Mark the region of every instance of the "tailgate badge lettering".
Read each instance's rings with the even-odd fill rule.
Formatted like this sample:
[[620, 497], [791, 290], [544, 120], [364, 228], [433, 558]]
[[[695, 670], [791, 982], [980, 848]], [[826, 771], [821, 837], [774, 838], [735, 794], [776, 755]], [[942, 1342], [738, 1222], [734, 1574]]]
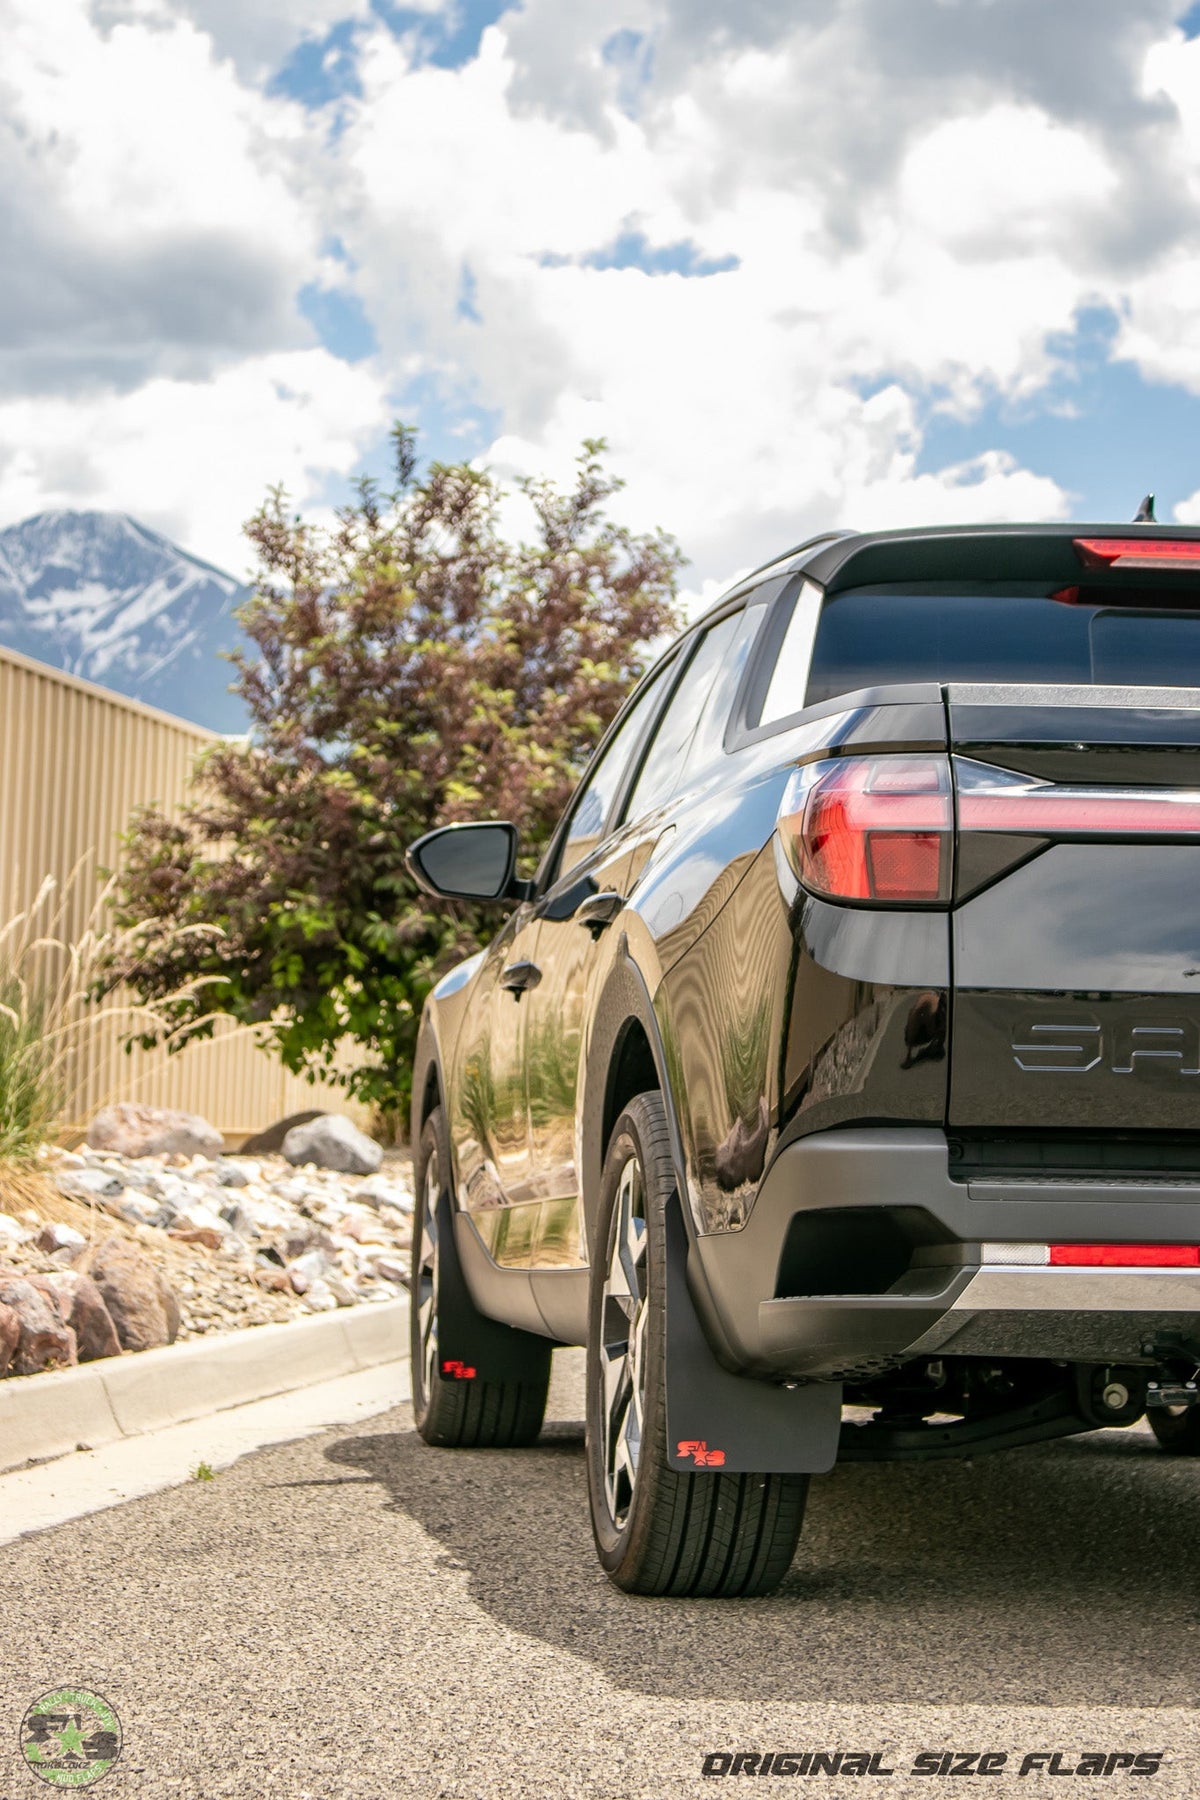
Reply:
[[1187, 1021], [1139, 1024], [1123, 1021], [1105, 1028], [1090, 1014], [1073, 1023], [1024, 1020], [1017, 1025], [1010, 1045], [1015, 1063], [1022, 1071], [1032, 1073], [1084, 1074], [1104, 1064], [1109, 1072], [1123, 1076], [1141, 1071], [1188, 1076], [1200, 1075], [1200, 1022]]

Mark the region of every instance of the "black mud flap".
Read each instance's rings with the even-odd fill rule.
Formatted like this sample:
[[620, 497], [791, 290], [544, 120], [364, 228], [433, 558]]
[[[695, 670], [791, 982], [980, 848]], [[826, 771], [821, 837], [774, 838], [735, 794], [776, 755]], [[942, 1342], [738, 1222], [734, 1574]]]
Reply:
[[491, 1319], [478, 1311], [468, 1288], [457, 1251], [454, 1232], [454, 1207], [449, 1195], [443, 1191], [437, 1202], [438, 1255], [438, 1356], [440, 1377], [448, 1381], [476, 1380], [498, 1383], [533, 1383], [547, 1380], [553, 1346], [550, 1340]]
[[706, 1468], [741, 1473], [824, 1473], [833, 1467], [838, 1453], [842, 1400], [841, 1383], [815, 1383], [791, 1388], [730, 1374], [715, 1358], [700, 1323], [686, 1281], [688, 1242], [678, 1196], [673, 1194], [666, 1208], [666, 1403], [669, 1465], [680, 1472]]

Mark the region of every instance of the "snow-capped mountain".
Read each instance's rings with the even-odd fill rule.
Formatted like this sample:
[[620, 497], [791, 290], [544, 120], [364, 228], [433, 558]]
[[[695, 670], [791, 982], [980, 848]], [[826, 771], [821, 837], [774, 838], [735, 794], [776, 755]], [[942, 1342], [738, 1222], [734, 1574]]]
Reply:
[[237, 732], [247, 729], [245, 709], [227, 689], [234, 672], [218, 653], [235, 647], [241, 634], [233, 613], [248, 591], [232, 577], [194, 557], [125, 514], [94, 511], [45, 512], [0, 532], [0, 644], [215, 730]]

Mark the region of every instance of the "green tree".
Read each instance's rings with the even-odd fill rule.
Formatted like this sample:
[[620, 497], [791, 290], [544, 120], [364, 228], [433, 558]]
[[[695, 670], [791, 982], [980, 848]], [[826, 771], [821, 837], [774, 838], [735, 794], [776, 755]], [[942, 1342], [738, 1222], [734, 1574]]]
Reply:
[[[277, 489], [246, 527], [261, 564], [255, 591], [240, 619], [255, 652], [238, 654], [236, 683], [254, 722], [249, 739], [221, 741], [201, 759], [189, 808], [179, 820], [143, 809], [129, 834], [118, 886], [117, 924], [138, 929], [107, 979], [128, 982], [173, 1028], [209, 1033], [214, 1012], [258, 1025], [291, 1071], [340, 1078], [353, 1095], [402, 1116], [422, 1003], [438, 972], [494, 933], [496, 914], [459, 907], [432, 912], [404, 869], [403, 850], [419, 834], [451, 819], [501, 817], [517, 821], [529, 859], [537, 857], [596, 743], [644, 666], [647, 643], [674, 627], [679, 548], [663, 531], [637, 535], [611, 521], [606, 506], [621, 485], [604, 467], [602, 442], [585, 442], [570, 492], [540, 480], [520, 484], [537, 523], [531, 542], [514, 542], [501, 528], [502, 489], [491, 474], [464, 464], [434, 463], [418, 477], [413, 431], [394, 428], [395, 487], [364, 481], [328, 531], [295, 515]], [[334, 1060], [343, 1039], [357, 1045], [356, 1067], [339, 1075]]]

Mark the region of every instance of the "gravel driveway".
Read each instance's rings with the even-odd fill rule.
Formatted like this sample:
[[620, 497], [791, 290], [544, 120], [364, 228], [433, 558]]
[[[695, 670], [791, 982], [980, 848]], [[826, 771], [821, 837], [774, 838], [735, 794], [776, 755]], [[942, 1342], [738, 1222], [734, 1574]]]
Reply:
[[[631, 1600], [611, 1590], [594, 1563], [584, 1503], [578, 1354], [560, 1355], [547, 1433], [533, 1451], [448, 1453], [421, 1445], [406, 1410], [246, 1458], [228, 1472], [18, 1542], [0, 1555], [5, 1600], [0, 1679], [0, 1796], [46, 1792], [15, 1756], [18, 1720], [34, 1696], [72, 1680], [99, 1690], [121, 1715], [126, 1750], [101, 1790], [115, 1796], [265, 1796], [280, 1800], [654, 1797], [745, 1793], [746, 1781], [702, 1778], [708, 1752], [880, 1751], [888, 1777], [795, 1780], [783, 1792], [898, 1795], [964, 1792], [964, 1784], [908, 1774], [917, 1752], [1008, 1751], [1001, 1773], [965, 1784], [969, 1794], [1185, 1796], [1200, 1791], [1200, 1562], [1197, 1464], [1165, 1458], [1146, 1432], [1110, 1433], [960, 1464], [845, 1470], [814, 1483], [803, 1549], [781, 1594], [755, 1603]], [[1018, 1774], [1025, 1754], [1058, 1751], [1071, 1770], [1084, 1752], [1166, 1751], [1152, 1781], [1119, 1772], [1101, 1781]]]

